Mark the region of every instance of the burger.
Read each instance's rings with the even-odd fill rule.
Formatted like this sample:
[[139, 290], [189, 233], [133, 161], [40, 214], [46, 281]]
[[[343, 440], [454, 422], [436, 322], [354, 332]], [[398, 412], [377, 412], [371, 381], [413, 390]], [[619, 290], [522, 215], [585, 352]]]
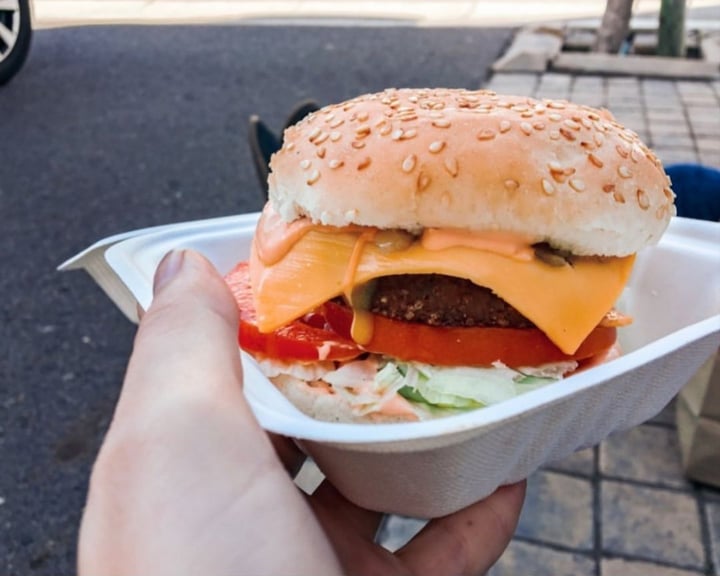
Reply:
[[282, 147], [270, 161], [269, 199], [258, 222], [249, 260], [238, 265], [227, 277], [241, 310], [239, 345], [255, 359], [263, 373], [303, 412], [326, 421], [391, 422], [419, 420], [480, 408], [557, 381], [617, 355], [617, 330], [632, 320], [614, 307], [630, 276], [637, 251], [658, 241], [675, 211], [670, 183], [657, 156], [608, 112], [568, 102], [456, 89], [391, 89], [322, 108], [286, 130]]

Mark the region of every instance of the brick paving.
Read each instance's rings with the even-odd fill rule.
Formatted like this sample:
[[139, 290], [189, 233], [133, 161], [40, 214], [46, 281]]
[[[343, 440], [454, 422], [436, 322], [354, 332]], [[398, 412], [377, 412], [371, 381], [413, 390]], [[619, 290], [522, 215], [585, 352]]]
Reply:
[[[675, 576], [720, 575], [720, 490], [695, 484], [684, 478], [675, 424], [673, 401], [658, 416], [636, 428], [614, 434], [598, 447], [585, 449], [560, 462], [548, 465], [528, 478], [527, 498], [515, 537], [501, 559], [490, 571], [490, 576]], [[564, 98], [594, 106], [605, 106], [655, 150], [664, 163], [697, 162], [720, 168], [720, 82], [694, 82], [619, 77], [497, 73], [486, 86], [501, 93], [527, 94], [537, 97]], [[385, 543], [391, 550], [399, 547], [425, 523], [419, 520], [390, 517], [384, 529]]]

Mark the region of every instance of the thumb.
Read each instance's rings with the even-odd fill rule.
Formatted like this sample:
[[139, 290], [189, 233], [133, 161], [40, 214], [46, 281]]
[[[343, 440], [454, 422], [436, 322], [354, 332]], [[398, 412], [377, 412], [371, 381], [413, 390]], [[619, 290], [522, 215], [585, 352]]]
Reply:
[[151, 409], [164, 398], [188, 396], [196, 400], [204, 398], [214, 402], [239, 395], [242, 384], [242, 373], [237, 339], [238, 312], [236, 303], [223, 279], [208, 261], [196, 252], [186, 250], [169, 252], [160, 263], [155, 274], [152, 303], [140, 322], [116, 414], [117, 419], [128, 409], [137, 416], [137, 409]]

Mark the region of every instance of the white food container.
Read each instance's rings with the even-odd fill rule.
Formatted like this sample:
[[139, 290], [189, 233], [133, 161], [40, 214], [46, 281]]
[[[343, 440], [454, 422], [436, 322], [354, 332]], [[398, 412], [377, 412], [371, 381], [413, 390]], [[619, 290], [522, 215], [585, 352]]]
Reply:
[[[616, 360], [499, 404], [455, 416], [422, 422], [393, 424], [342, 424], [317, 421], [296, 410], [258, 370], [253, 360], [244, 354], [245, 393], [259, 422], [267, 430], [295, 438], [346, 498], [369, 509], [428, 519], [450, 513], [490, 495], [498, 486], [525, 478], [542, 465], [566, 457], [576, 450], [599, 443], [612, 432], [637, 425], [657, 414], [720, 345], [720, 224], [675, 218], [658, 246], [642, 251], [618, 308], [634, 317], [633, 325], [618, 330], [624, 355]], [[139, 230], [102, 240], [63, 264], [60, 269], [86, 269], [131, 320], [136, 320], [136, 302], [146, 308], [151, 302], [153, 272], [164, 254], [174, 248], [192, 248], [206, 255], [223, 274], [247, 257], [258, 213]]]

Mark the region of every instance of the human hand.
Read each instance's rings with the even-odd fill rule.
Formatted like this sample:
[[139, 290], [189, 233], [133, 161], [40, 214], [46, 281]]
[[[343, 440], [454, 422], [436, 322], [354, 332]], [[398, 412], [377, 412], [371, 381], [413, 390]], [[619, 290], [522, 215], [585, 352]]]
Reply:
[[294, 484], [289, 473], [296, 472], [305, 457], [289, 439], [268, 436], [256, 422], [242, 393], [242, 371], [237, 346], [237, 307], [225, 283], [204, 258], [190, 251], [169, 253], [156, 272], [153, 303], [141, 321], [116, 412], [92, 472], [89, 493], [79, 538], [79, 571], [80, 575], [283, 574], [479, 574], [490, 568], [508, 544], [516, 526], [524, 496], [524, 483], [503, 487], [488, 498], [453, 515], [431, 521], [416, 537], [394, 554], [373, 542], [382, 515], [353, 506], [326, 481], [308, 498]]

